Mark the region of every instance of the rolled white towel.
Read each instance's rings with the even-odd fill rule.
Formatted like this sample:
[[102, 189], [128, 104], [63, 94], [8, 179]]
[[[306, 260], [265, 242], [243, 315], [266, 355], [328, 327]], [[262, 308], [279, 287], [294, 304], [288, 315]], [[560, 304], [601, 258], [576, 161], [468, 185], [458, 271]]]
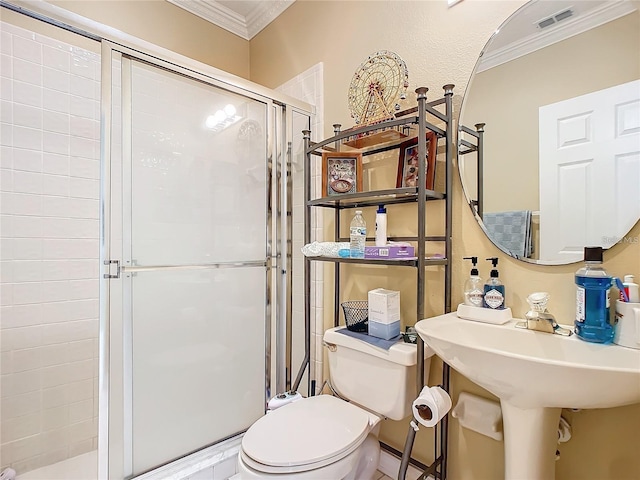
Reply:
[[308, 257], [324, 256], [333, 257], [338, 257], [338, 251], [341, 249], [349, 249], [351, 245], [347, 242], [319, 242], [315, 241], [305, 245], [300, 249], [304, 255]]

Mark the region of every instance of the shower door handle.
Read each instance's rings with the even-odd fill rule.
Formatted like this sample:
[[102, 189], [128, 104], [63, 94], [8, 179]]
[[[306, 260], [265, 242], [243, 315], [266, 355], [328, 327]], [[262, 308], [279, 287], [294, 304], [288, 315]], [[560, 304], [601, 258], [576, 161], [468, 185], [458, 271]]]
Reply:
[[[103, 273], [103, 278], [108, 279], [120, 278], [121, 267], [120, 266], [120, 261], [118, 260], [104, 260], [104, 265], [108, 266], [107, 267], [108, 272], [104, 274]], [[111, 265], [115, 265], [116, 267], [115, 274], [111, 274]]]

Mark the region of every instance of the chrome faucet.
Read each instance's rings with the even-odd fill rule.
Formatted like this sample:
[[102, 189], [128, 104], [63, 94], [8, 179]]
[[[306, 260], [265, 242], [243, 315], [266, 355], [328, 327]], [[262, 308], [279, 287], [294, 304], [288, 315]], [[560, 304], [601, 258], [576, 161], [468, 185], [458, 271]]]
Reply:
[[537, 292], [530, 295], [527, 300], [532, 309], [525, 314], [526, 321], [517, 323], [515, 327], [522, 328], [548, 333], [569, 336], [573, 333], [571, 330], [560, 326], [553, 315], [546, 310], [546, 305], [550, 296], [545, 292]]
[[548, 333], [570, 336], [573, 332], [569, 329], [560, 326], [556, 321], [554, 316], [548, 312], [542, 312], [530, 311], [525, 315], [526, 321], [524, 322], [518, 322], [515, 327], [522, 328]]

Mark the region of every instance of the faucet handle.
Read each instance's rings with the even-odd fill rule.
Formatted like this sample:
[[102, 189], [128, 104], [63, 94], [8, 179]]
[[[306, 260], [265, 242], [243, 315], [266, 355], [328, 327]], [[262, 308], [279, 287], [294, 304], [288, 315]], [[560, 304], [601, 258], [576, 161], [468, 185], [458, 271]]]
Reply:
[[546, 292], [535, 292], [530, 294], [527, 298], [527, 302], [529, 303], [531, 310], [538, 312], [545, 312], [547, 304], [550, 298], [550, 294]]

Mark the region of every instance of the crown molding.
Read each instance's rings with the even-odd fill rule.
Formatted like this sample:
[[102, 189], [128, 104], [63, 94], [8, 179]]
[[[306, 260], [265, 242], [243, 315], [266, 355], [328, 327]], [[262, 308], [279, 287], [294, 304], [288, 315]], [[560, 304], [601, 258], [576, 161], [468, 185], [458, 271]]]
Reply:
[[221, 4], [214, 0], [167, 0], [167, 1], [247, 40], [250, 40], [289, 7], [296, 0], [267, 0], [259, 3], [250, 13], [245, 16], [238, 13]]
[[249, 41], [248, 31], [244, 16], [237, 13], [213, 0], [167, 0], [167, 1], [227, 30]]
[[271, 0], [262, 2], [254, 10], [247, 15], [246, 22], [249, 38], [250, 39], [256, 35], [270, 23], [274, 20], [296, 1], [294, 0]]
[[[622, 17], [636, 10], [629, 2], [608, 2], [577, 18], [568, 20], [546, 32], [538, 33], [528, 36], [519, 41], [488, 53], [484, 51], [475, 73], [481, 72], [508, 62], [563, 40]], [[499, 34], [498, 30], [494, 35]]]

